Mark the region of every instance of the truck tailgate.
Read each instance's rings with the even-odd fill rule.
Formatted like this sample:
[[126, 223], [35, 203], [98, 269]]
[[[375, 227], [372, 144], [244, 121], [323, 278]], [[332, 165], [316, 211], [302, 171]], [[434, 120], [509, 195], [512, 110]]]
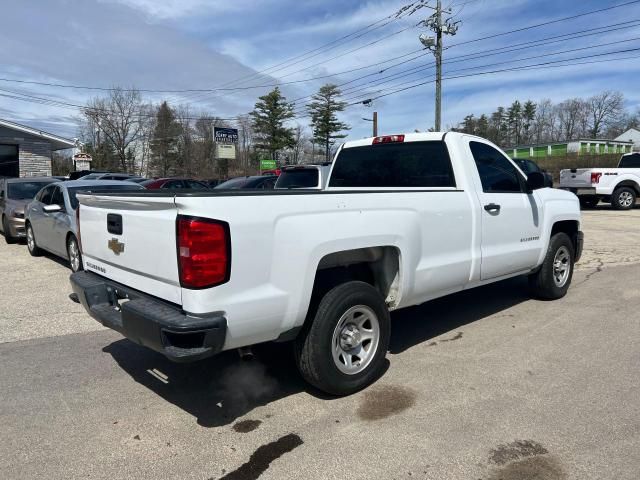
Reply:
[[173, 196], [153, 197], [149, 196], [127, 197], [88, 195], [79, 195], [80, 207], [80, 238], [85, 269], [126, 285], [135, 285], [136, 289], [176, 304], [181, 304], [181, 292], [176, 251], [176, 222], [177, 210]]
[[560, 175], [560, 186], [562, 187], [577, 188], [592, 187], [591, 179], [591, 175], [592, 169], [582, 168], [584, 169], [567, 169], [561, 170]]

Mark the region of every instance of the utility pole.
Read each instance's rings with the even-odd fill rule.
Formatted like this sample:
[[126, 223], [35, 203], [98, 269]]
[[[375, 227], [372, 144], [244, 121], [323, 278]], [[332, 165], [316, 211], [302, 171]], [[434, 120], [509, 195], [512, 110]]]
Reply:
[[[441, 131], [441, 112], [442, 78], [443, 34], [451, 35], [455, 35], [458, 29], [460, 21], [452, 21], [451, 17], [443, 21], [442, 16], [443, 11], [441, 3], [441, 0], [437, 0], [436, 7], [424, 6], [435, 10], [433, 14], [419, 24], [432, 30], [435, 34], [435, 38], [424, 34], [420, 34], [419, 39], [426, 49], [430, 50], [435, 56], [436, 75], [435, 84], [435, 131]], [[444, 10], [445, 13], [451, 13], [451, 10]]]
[[363, 120], [367, 121], [372, 122], [373, 130], [373, 137], [377, 137], [378, 135], [378, 115], [376, 111], [373, 112], [373, 116], [371, 119], [362, 117]]

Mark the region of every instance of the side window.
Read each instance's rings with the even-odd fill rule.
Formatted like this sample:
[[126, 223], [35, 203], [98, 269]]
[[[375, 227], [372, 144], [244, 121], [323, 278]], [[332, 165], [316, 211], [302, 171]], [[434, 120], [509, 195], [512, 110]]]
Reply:
[[166, 189], [175, 189], [184, 188], [183, 185], [182, 181], [178, 180], [172, 180], [174, 181], [169, 181], [163, 184], [161, 188]]
[[52, 197], [54, 190], [55, 186], [48, 186], [40, 192], [40, 202], [41, 202], [46, 205], [50, 205], [51, 203]]
[[63, 209], [64, 207], [64, 197], [62, 192], [60, 188], [55, 186], [52, 195], [50, 204], [55, 205], [60, 205]]
[[478, 142], [470, 142], [470, 148], [478, 170], [484, 192], [501, 193], [522, 193], [522, 188], [521, 177], [516, 169], [502, 153], [489, 145]]
[[186, 184], [187, 188], [194, 189], [205, 189], [206, 187], [205, 185], [200, 183], [200, 182], [189, 180], [185, 180], [184, 183]]

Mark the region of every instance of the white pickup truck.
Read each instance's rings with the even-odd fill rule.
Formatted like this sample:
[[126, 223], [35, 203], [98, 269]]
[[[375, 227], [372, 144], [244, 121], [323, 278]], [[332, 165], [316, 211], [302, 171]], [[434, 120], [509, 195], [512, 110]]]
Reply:
[[188, 193], [120, 193], [80, 196], [79, 231], [85, 271], [71, 275], [72, 299], [81, 303], [92, 317], [136, 342], [178, 361], [196, 360], [227, 350], [270, 341], [292, 341], [299, 370], [307, 381], [326, 392], [338, 395], [349, 394], [370, 385], [382, 371], [390, 337], [390, 311], [423, 303], [434, 298], [519, 275], [528, 275], [533, 294], [549, 300], [565, 296], [583, 246], [578, 199], [571, 193], [543, 187], [542, 174], [525, 175], [500, 149], [482, 138], [452, 132], [384, 136], [348, 142], [337, 151], [325, 190], [223, 191]]
[[595, 207], [601, 201], [611, 204], [615, 209], [626, 210], [634, 208], [637, 199], [640, 194], [640, 153], [630, 153], [622, 156], [617, 168], [600, 168], [566, 169], [560, 171], [560, 188], [570, 191], [578, 195], [581, 206], [589, 208]]

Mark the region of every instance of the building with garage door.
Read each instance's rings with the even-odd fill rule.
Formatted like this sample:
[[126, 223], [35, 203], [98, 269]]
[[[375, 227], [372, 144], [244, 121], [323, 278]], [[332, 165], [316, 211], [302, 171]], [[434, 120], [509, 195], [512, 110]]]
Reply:
[[76, 143], [74, 140], [58, 136], [41, 130], [0, 119], [0, 177], [50, 176], [52, 172], [52, 151], [74, 148]]
[[605, 139], [578, 139], [575, 140], [527, 145], [506, 148], [505, 152], [515, 158], [535, 158], [555, 156], [565, 156], [569, 154], [587, 155], [618, 154], [622, 154], [631, 152], [633, 147], [633, 142], [628, 141]]

